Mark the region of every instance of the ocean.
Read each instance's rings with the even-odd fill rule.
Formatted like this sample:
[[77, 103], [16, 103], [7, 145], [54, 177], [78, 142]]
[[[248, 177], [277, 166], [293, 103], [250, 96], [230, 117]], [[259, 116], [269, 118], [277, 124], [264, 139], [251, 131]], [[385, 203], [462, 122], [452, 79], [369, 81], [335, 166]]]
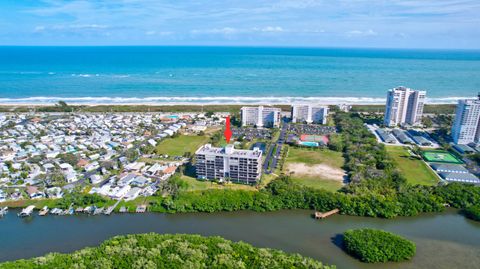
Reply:
[[68, 103], [87, 104], [104, 104], [111, 103], [134, 104], [142, 103], [151, 104], [284, 104], [309, 102], [333, 104], [338, 103], [383, 103], [388, 89], [401, 85], [416, 89], [426, 90], [428, 103], [454, 103], [458, 98], [475, 97], [480, 89], [480, 51], [367, 49], [325, 48], [184, 47], [0, 47], [0, 104], [42, 104], [55, 103], [62, 99]]

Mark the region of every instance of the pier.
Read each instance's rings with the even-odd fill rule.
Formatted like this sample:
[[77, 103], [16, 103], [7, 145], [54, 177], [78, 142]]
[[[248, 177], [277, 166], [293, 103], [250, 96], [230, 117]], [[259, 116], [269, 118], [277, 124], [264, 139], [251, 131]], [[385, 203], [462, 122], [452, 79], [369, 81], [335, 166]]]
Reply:
[[322, 212], [316, 211], [314, 215], [315, 219], [324, 219], [332, 215], [336, 214], [341, 210], [337, 209], [334, 209], [326, 212]]
[[39, 215], [40, 216], [46, 216], [48, 214], [49, 210], [47, 206], [46, 206], [41, 209], [43, 210], [40, 210]]
[[136, 213], [145, 213], [147, 208], [147, 207], [144, 203], [143, 205], [139, 205], [136, 209]]
[[104, 214], [106, 215], [110, 215], [118, 205], [121, 201], [122, 200], [118, 200], [114, 205], [109, 207], [106, 210], [105, 208]]
[[34, 205], [29, 205], [31, 206], [28, 206], [19, 213], [18, 214], [19, 217], [27, 217], [31, 215], [35, 207]]

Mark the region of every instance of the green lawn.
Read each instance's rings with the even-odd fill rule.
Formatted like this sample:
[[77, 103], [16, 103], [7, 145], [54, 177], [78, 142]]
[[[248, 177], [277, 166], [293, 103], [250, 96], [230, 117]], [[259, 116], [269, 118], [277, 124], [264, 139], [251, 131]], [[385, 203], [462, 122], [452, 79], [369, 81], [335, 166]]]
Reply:
[[[323, 164], [335, 169], [342, 169], [344, 163], [344, 159], [341, 152], [337, 152], [327, 149], [314, 149], [290, 147], [286, 162], [285, 163], [285, 168], [290, 163], [302, 163], [308, 166], [312, 166], [320, 164]], [[302, 174], [297, 172], [291, 175], [291, 179], [295, 182], [305, 186], [332, 191], [337, 191], [344, 185], [341, 181], [330, 178], [324, 175], [318, 175]]]
[[411, 156], [410, 155], [407, 148], [396, 146], [387, 146], [386, 148], [389, 155], [393, 158], [402, 174], [406, 178], [408, 182], [412, 184], [429, 185], [436, 185], [438, 182], [438, 178], [432, 170], [428, 167], [426, 163], [421, 160]]
[[188, 186], [186, 190], [187, 191], [198, 191], [210, 189], [234, 189], [239, 190], [237, 189], [246, 190], [255, 190], [257, 189], [253, 186], [246, 185], [233, 183], [225, 184], [219, 184], [214, 182], [197, 180], [198, 179], [185, 175], [181, 175], [180, 179], [185, 182], [186, 182]]
[[193, 154], [200, 146], [208, 142], [209, 138], [207, 136], [187, 135], [181, 135], [175, 138], [168, 138], [162, 141], [157, 145], [156, 150], [157, 154], [166, 154], [172, 156], [183, 156], [185, 152], [189, 152]]

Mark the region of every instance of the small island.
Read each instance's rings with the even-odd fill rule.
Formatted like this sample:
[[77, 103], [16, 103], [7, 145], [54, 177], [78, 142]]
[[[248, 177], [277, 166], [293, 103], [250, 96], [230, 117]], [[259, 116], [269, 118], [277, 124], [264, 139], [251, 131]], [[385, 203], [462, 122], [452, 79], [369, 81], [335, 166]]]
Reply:
[[397, 262], [409, 260], [415, 255], [416, 247], [414, 243], [402, 237], [386, 231], [364, 228], [366, 229], [359, 229], [349, 230], [344, 233], [344, 246], [346, 251], [351, 255], [359, 259], [363, 262], [371, 263], [382, 262]]
[[99, 247], [86, 248], [70, 254], [51, 253], [44, 256], [26, 260], [19, 260], [11, 262], [0, 263], [0, 268], [123, 268], [308, 268], [327, 269], [336, 267], [327, 266], [316, 260], [296, 254], [288, 254], [279, 250], [263, 248], [256, 248], [249, 244], [242, 242], [234, 242], [218, 237], [205, 237], [198, 235], [174, 234], [163, 234], [149, 233], [114, 237], [104, 242]]

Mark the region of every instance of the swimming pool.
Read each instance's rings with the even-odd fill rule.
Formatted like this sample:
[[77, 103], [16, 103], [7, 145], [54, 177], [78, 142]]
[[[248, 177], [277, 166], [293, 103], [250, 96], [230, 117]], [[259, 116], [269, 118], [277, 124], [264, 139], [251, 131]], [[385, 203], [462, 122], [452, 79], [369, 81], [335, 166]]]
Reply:
[[301, 141], [303, 142], [299, 142], [300, 145], [312, 147], [318, 147], [319, 145], [319, 143], [317, 142]]

